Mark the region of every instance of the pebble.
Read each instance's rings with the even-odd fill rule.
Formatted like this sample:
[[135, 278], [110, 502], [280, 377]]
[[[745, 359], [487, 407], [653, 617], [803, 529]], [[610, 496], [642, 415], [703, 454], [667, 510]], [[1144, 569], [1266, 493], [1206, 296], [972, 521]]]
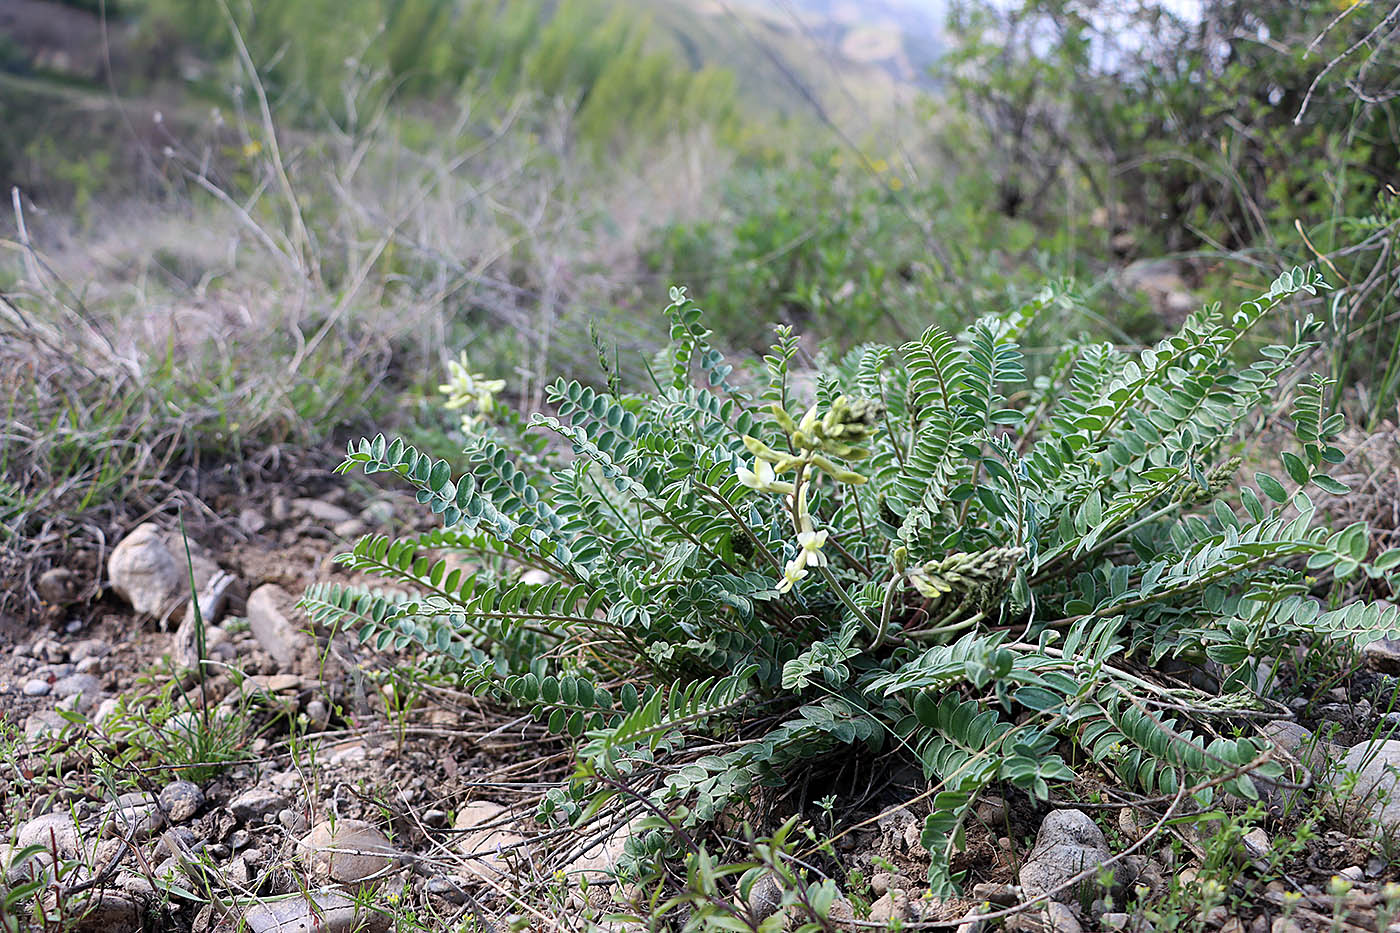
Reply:
[[110, 647], [107, 642], [96, 638], [81, 640], [71, 645], [68, 651], [68, 655], [73, 663], [78, 663], [91, 658], [104, 658], [110, 653]]
[[198, 785], [186, 780], [177, 780], [167, 785], [159, 794], [159, 804], [171, 821], [177, 823], [186, 821], [196, 815], [205, 804], [205, 797]]
[[466, 902], [466, 883], [457, 875], [437, 875], [429, 878], [424, 888], [427, 894], [442, 898], [454, 904], [462, 904]]
[[80, 853], [79, 831], [71, 814], [67, 812], [56, 811], [29, 820], [20, 827], [16, 837], [16, 845], [20, 850], [33, 845], [39, 845], [52, 852], [56, 852], [60, 857], [73, 857]]
[[252, 788], [238, 795], [229, 802], [228, 809], [239, 821], [246, 822], [257, 820], [262, 821], [287, 807], [287, 802], [282, 796], [264, 788]]
[[309, 864], [313, 875], [341, 884], [357, 884], [375, 876], [381, 876], [392, 868], [398, 860], [398, 853], [383, 833], [370, 823], [360, 820], [342, 819], [335, 822], [326, 821], [316, 824], [308, 834], [298, 842], [302, 856]]
[[102, 692], [101, 680], [91, 674], [79, 673], [81, 674], [71, 674], [56, 681], [52, 686], [53, 694], [60, 697], [67, 697], [81, 694], [86, 697], [91, 698]]
[[1067, 906], [1056, 901], [1051, 901], [1046, 904], [1043, 912], [1045, 933], [1083, 933], [1082, 927], [1071, 909]]
[[307, 828], [307, 820], [302, 814], [289, 808], [285, 808], [278, 813], [278, 822], [293, 834], [300, 834], [305, 832]]
[[243, 909], [228, 927], [254, 933], [292, 933], [296, 931], [313, 931], [319, 933], [386, 933], [392, 926], [392, 917], [386, 913], [359, 907], [353, 899], [337, 891], [320, 891], [309, 894], [263, 901]]
[[[1072, 900], [1078, 896], [1074, 887], [1058, 890], [1072, 878], [1110, 858], [1106, 840], [1102, 832], [1087, 815], [1078, 810], [1062, 809], [1050, 812], [1042, 822], [1035, 845], [1017, 876], [1026, 897], [1033, 898], [1054, 890], [1054, 897]], [[1092, 888], [1096, 880], [1091, 876], [1081, 884]]]

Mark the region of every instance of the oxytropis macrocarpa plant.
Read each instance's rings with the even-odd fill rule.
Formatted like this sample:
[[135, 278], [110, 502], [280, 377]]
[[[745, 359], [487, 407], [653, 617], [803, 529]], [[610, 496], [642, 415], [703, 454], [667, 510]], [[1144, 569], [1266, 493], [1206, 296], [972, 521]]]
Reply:
[[[957, 889], [951, 862], [978, 794], [997, 784], [1045, 800], [1055, 786], [1092, 776], [1132, 793], [1203, 806], [1219, 792], [1255, 796], [1252, 778], [1280, 773], [1248, 713], [1273, 708], [1251, 690], [1261, 660], [1319, 636], [1365, 640], [1396, 626], [1395, 612], [1344, 600], [1348, 582], [1383, 575], [1400, 562], [1397, 551], [1369, 560], [1366, 527], [1325, 528], [1310, 495], [1345, 491], [1328, 473], [1342, 417], [1325, 415], [1328, 379], [1302, 379], [1291, 401], [1292, 449], [1280, 453], [1284, 476], [1241, 469], [1239, 434], [1275, 399], [1322, 327], [1310, 317], [1294, 323], [1289, 338], [1265, 346], [1250, 332], [1292, 294], [1326, 288], [1318, 274], [1295, 268], [1231, 314], [1213, 306], [1191, 316], [1177, 334], [1135, 354], [1087, 341], [1065, 347], [1030, 381], [1018, 343], [1050, 300], [978, 320], [956, 337], [936, 328], [902, 347], [864, 345], [818, 368], [808, 399], [795, 398], [795, 337], [783, 327], [759, 377], [745, 382], [710, 344], [700, 309], [673, 290], [669, 371], [647, 392], [624, 394], [560, 380], [547, 393], [552, 412], [481, 429], [452, 463], [381, 436], [351, 444], [342, 469], [397, 473], [443, 521], [442, 529], [402, 540], [368, 535], [341, 562], [392, 580], [393, 591], [318, 585], [303, 600], [316, 621], [354, 626], [376, 648], [532, 712], [575, 745], [575, 777], [543, 798], [541, 821], [579, 821], [609, 808], [632, 825], [630, 870], [644, 872], [727, 809], [750, 805], [756, 786], [785, 783], [839, 754], [892, 752], [921, 767], [933, 793], [923, 833], [935, 893]], [[1209, 665], [1219, 689], [1206, 693], [1155, 673], [1163, 663]]]

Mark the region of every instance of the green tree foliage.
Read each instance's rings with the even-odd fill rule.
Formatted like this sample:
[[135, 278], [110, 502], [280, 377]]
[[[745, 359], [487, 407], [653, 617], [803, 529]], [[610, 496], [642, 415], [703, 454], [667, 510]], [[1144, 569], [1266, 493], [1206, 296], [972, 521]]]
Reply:
[[[1318, 274], [1295, 268], [1235, 311], [1206, 307], [1170, 337], [1135, 354], [1092, 342], [1064, 347], [1050, 375], [1029, 379], [1018, 343], [1048, 301], [980, 319], [956, 336], [935, 328], [899, 347], [862, 345], [822, 369], [808, 398], [790, 370], [798, 345], [788, 327], [752, 378], [713, 349], [701, 310], [675, 289], [669, 313], [672, 346], [649, 394], [619, 394], [560, 379], [548, 392], [550, 411], [534, 415], [527, 446], [491, 427], [450, 462], [381, 436], [351, 444], [342, 468], [395, 474], [444, 522], [441, 531], [397, 541], [368, 535], [339, 561], [388, 578], [395, 590], [314, 585], [302, 603], [318, 623], [355, 628], [369, 645], [533, 714], [575, 744], [576, 778], [547, 797], [539, 818], [567, 824], [612, 806], [635, 818], [629, 871], [642, 872], [678, 849], [675, 827], [702, 827], [762, 784], [788, 783], [832, 755], [892, 750], [920, 766], [937, 794], [923, 833], [936, 892], [957, 887], [950, 860], [978, 794], [1004, 784], [1043, 801], [1055, 786], [1091, 772], [1132, 792], [1209, 799], [1221, 790], [1254, 797], [1253, 775], [1277, 774], [1267, 748], [1230, 714], [1259, 706], [1249, 687], [1257, 662], [1322, 634], [1363, 640], [1395, 627], [1397, 610], [1357, 604], [1327, 612], [1316, 596], [1400, 565], [1400, 551], [1369, 562], [1366, 527], [1326, 528], [1311, 497], [1345, 489], [1328, 475], [1342, 418], [1324, 414], [1328, 380], [1305, 381], [1294, 404], [1295, 444], [1281, 455], [1286, 474], [1238, 482], [1234, 438], [1274, 397], [1321, 328], [1308, 317], [1240, 364], [1250, 333], [1293, 294], [1326, 288]], [[1207, 694], [1151, 674], [1160, 661], [1218, 663], [1220, 690]], [[450, 565], [441, 552], [458, 552], [482, 570]]]
[[[962, 118], [988, 134], [980, 150], [999, 187], [999, 209], [1009, 213], [1055, 210], [1067, 175], [1121, 226], [1153, 233], [1165, 248], [1274, 246], [1298, 218], [1308, 227], [1342, 216], [1370, 215], [1400, 156], [1391, 103], [1400, 75], [1385, 4], [1282, 0], [1206, 0], [1198, 18], [1182, 16], [1176, 4], [1150, 2], [1128, 6], [1105, 0], [1033, 0], [1007, 5], [965, 0], [956, 5], [950, 26], [961, 42], [938, 69]], [[1318, 246], [1325, 250], [1337, 244], [1336, 229], [1322, 229]]]

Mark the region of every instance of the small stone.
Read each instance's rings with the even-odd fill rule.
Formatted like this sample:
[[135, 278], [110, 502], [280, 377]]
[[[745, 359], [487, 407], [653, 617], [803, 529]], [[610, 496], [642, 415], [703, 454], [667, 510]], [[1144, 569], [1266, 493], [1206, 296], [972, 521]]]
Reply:
[[455, 904], [466, 904], [467, 894], [464, 881], [457, 875], [436, 875], [427, 880], [425, 887], [425, 892], [431, 896], [439, 897]]
[[1271, 847], [1270, 840], [1267, 833], [1264, 829], [1256, 827], [1243, 836], [1243, 841], [1251, 856], [1257, 858], [1267, 855]]
[[1351, 772], [1357, 775], [1355, 783], [1344, 798], [1333, 795], [1332, 802], [1342, 813], [1343, 819], [1359, 829], [1372, 820], [1388, 831], [1400, 830], [1400, 740], [1391, 739], [1372, 743], [1359, 743], [1347, 751], [1340, 762], [1333, 780], [1334, 788], [1339, 789], [1343, 786], [1340, 777]]
[[1361, 649], [1361, 658], [1366, 667], [1377, 672], [1389, 674], [1400, 674], [1400, 639], [1383, 638], [1370, 642]]
[[1111, 858], [1103, 833], [1088, 816], [1078, 810], [1060, 809], [1047, 815], [1041, 825], [1035, 845], [1020, 870], [1018, 877], [1025, 896], [1031, 899], [1055, 890], [1054, 896], [1072, 900], [1078, 897], [1077, 887], [1094, 887], [1095, 879], [1088, 877], [1079, 886], [1063, 887], [1074, 877]]
[[198, 785], [186, 780], [177, 780], [164, 787], [159, 796], [159, 804], [171, 822], [183, 822], [195, 816], [205, 804], [205, 797]]
[[[487, 801], [473, 801], [459, 810], [453, 824], [453, 828], [463, 833], [458, 844], [459, 850], [472, 860], [468, 863], [469, 868], [491, 878], [504, 874], [507, 867], [507, 857], [503, 852], [524, 842], [524, 838], [511, 829], [508, 811], [501, 805]], [[595, 857], [601, 853], [590, 850]], [[591, 853], [584, 853], [585, 860]]]
[[373, 877], [382, 875], [394, 867], [399, 855], [383, 833], [371, 824], [360, 820], [342, 819], [332, 824], [329, 820], [318, 823], [298, 844], [303, 858], [309, 862], [313, 875], [341, 884], [357, 884]]
[[903, 921], [908, 919], [910, 915], [910, 902], [908, 897], [903, 891], [888, 891], [871, 905], [869, 915], [871, 921], [888, 925], [897, 920]]
[[1351, 882], [1359, 882], [1365, 880], [1365, 874], [1363, 869], [1359, 866], [1349, 866], [1337, 871], [1337, 876]]
[[429, 809], [423, 813], [422, 819], [424, 824], [431, 828], [440, 828], [446, 826], [448, 821], [448, 816], [447, 812], [439, 809]]
[[102, 692], [101, 680], [90, 674], [71, 674], [56, 681], [52, 686], [52, 691], [56, 696], [63, 697], [82, 695], [89, 698], [94, 697]]
[[1131, 914], [1120, 912], [1109, 912], [1101, 915], [1100, 920], [1100, 925], [1103, 930], [1108, 931], [1119, 931], [1127, 929], [1132, 919]]
[[355, 517], [349, 511], [339, 506], [322, 500], [310, 498], [297, 498], [292, 500], [291, 504], [293, 511], [329, 525], [333, 525], [350, 520]]
[[52, 710], [44, 710], [27, 717], [24, 728], [26, 740], [32, 743], [44, 739], [58, 739], [71, 728], [71, 724], [65, 720], [56, 712]]
[[1008, 811], [1005, 799], [995, 795], [988, 795], [982, 798], [975, 811], [977, 819], [983, 824], [990, 827], [1002, 827], [1005, 823]]
[[46, 681], [35, 679], [31, 679], [24, 684], [22, 691], [24, 695], [32, 697], [38, 697], [48, 695], [52, 688], [51, 684]]
[[373, 909], [359, 907], [353, 899], [338, 891], [326, 890], [292, 897], [266, 900], [248, 907], [218, 926], [217, 930], [239, 930], [248, 933], [364, 933], [385, 933], [394, 925], [391, 914]]
[[1273, 920], [1271, 927], [1271, 933], [1303, 933], [1301, 926], [1291, 919], [1283, 917], [1278, 917]]
[[156, 799], [151, 795], [137, 792], [122, 795], [114, 801], [105, 805], [102, 811], [103, 824], [110, 834], [126, 838], [145, 839], [164, 826], [164, 818], [161, 814]]
[[1246, 933], [1244, 925], [1238, 917], [1230, 916], [1221, 923], [1220, 928], [1220, 933]]
[[62, 858], [76, 857], [81, 852], [79, 830], [72, 815], [66, 812], [55, 811], [29, 820], [20, 827], [16, 837], [16, 847], [21, 850], [34, 845], [41, 846]]
[[885, 894], [890, 888], [894, 876], [888, 872], [876, 872], [871, 879], [871, 889], [877, 896]]
[[42, 600], [50, 606], [65, 607], [77, 601], [81, 587], [78, 576], [66, 568], [56, 567], [45, 571], [37, 581], [36, 587]]
[[781, 890], [773, 876], [766, 874], [758, 879], [751, 887], [747, 901], [750, 908], [758, 919], [765, 920], [770, 917], [782, 907], [783, 896]]
[[250, 628], [260, 647], [270, 655], [283, 670], [291, 668], [298, 660], [310, 642], [307, 637], [290, 619], [289, 614], [296, 601], [290, 594], [275, 584], [266, 584], [253, 591], [247, 600], [246, 615]]
[[346, 539], [358, 538], [366, 533], [369, 529], [365, 522], [358, 518], [353, 518], [337, 523], [333, 526], [333, 533], [338, 537]]
[[268, 519], [263, 513], [253, 508], [244, 508], [239, 512], [238, 523], [240, 530], [249, 535], [255, 535], [268, 526]]
[[1056, 901], [1051, 901], [1046, 904], [1043, 912], [1045, 933], [1082, 933], [1082, 927], [1071, 909], [1065, 905]]
[[139, 613], [162, 617], [176, 606], [186, 585], [180, 565], [168, 548], [161, 530], [152, 523], [145, 523], [132, 530], [114, 549], [108, 561], [108, 573], [113, 589]]
[[307, 828], [307, 819], [300, 813], [289, 808], [278, 811], [278, 822], [286, 828], [290, 833], [299, 835], [305, 832]]
[[72, 662], [76, 664], [91, 658], [104, 658], [110, 653], [110, 647], [108, 643], [100, 639], [86, 639], [75, 643], [69, 648], [69, 656]]
[[323, 700], [317, 698], [309, 701], [306, 706], [306, 714], [311, 725], [318, 730], [323, 729], [329, 724], [330, 714], [326, 704]]
[[142, 928], [140, 907], [129, 894], [110, 889], [86, 891], [72, 899], [65, 900], [63, 907], [64, 916], [75, 918], [71, 926], [64, 926], [73, 933], [136, 933]]
[[1020, 894], [1014, 885], [1000, 883], [985, 882], [974, 884], [970, 892], [974, 900], [988, 903], [1003, 907], [1016, 905], [1020, 900]]
[[240, 822], [263, 821], [287, 806], [286, 800], [278, 794], [263, 788], [253, 788], [236, 796], [228, 805], [229, 810]]
[[105, 667], [105, 662], [103, 658], [99, 657], [88, 657], [76, 663], [75, 670], [78, 674], [94, 674], [101, 673]]

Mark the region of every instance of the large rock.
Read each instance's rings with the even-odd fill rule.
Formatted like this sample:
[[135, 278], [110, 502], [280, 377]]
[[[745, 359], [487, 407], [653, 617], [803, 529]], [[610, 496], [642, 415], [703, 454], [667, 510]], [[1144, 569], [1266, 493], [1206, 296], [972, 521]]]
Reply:
[[360, 820], [342, 819], [334, 822], [324, 821], [317, 824], [298, 844], [313, 876], [319, 879], [346, 885], [355, 885], [386, 874], [398, 863], [398, 853], [384, 834], [372, 824]]
[[177, 533], [163, 532], [155, 523], [145, 523], [132, 530], [114, 549], [108, 560], [108, 575], [113, 589], [139, 612], [162, 618], [171, 617], [189, 595], [189, 572], [193, 571], [196, 592], [203, 589], [220, 570], [193, 541], [189, 545], [189, 561], [187, 565], [185, 540]]
[[[1058, 890], [1075, 876], [1102, 863], [1111, 857], [1104, 834], [1088, 816], [1078, 810], [1060, 809], [1049, 813], [1042, 823], [1034, 846], [1018, 876], [1026, 899], [1030, 899], [1054, 891], [1053, 898], [1066, 903], [1078, 903], [1082, 894], [1093, 893], [1095, 879], [1091, 876], [1081, 883]], [[1118, 874], [1125, 873], [1120, 864]]]
[[[386, 933], [393, 925], [392, 916], [372, 909], [359, 907], [353, 899], [338, 891], [325, 890], [278, 899], [269, 899], [243, 909], [225, 918], [214, 929], [220, 933], [239, 931], [243, 933]], [[195, 929], [204, 929], [197, 924]]]
[[21, 826], [17, 835], [16, 845], [19, 850], [34, 845], [38, 845], [62, 857], [76, 857], [81, 851], [79, 830], [71, 814], [61, 811], [55, 811], [30, 820]]
[[205, 804], [205, 797], [200, 787], [192, 782], [184, 780], [176, 780], [162, 789], [158, 798], [160, 807], [167, 818], [173, 823], [183, 822], [195, 816]]
[[266, 821], [287, 806], [287, 801], [280, 795], [265, 788], [254, 787], [241, 793], [228, 803], [228, 809], [239, 822]]
[[1382, 673], [1393, 674], [1400, 673], [1400, 639], [1383, 638], [1366, 644], [1361, 651], [1361, 657], [1366, 666], [1371, 669]]
[[296, 600], [282, 588], [274, 584], [266, 584], [254, 591], [247, 600], [246, 617], [252, 632], [260, 646], [284, 669], [293, 668], [312, 641], [290, 620]]
[[152, 523], [145, 523], [134, 529], [114, 549], [108, 561], [108, 575], [114, 590], [138, 612], [163, 617], [178, 604], [186, 587], [185, 578], [160, 529]]
[[90, 890], [63, 902], [61, 912], [68, 922], [62, 927], [75, 933], [136, 933], [143, 929], [141, 906], [128, 893], [112, 890]]
[[[1400, 830], [1400, 740], [1360, 743], [1347, 751], [1333, 772], [1331, 780], [1333, 790], [1330, 796], [1334, 805], [1340, 812], [1344, 821], [1358, 828], [1372, 821], [1388, 832]], [[1353, 784], [1347, 776], [1351, 774], [1357, 775]]]
[[462, 833], [458, 845], [460, 851], [469, 858], [467, 870], [491, 879], [505, 874], [514, 855], [508, 853], [524, 842], [524, 837], [513, 831], [508, 812], [505, 807], [491, 801], [475, 801], [465, 805], [456, 815], [452, 828]]

